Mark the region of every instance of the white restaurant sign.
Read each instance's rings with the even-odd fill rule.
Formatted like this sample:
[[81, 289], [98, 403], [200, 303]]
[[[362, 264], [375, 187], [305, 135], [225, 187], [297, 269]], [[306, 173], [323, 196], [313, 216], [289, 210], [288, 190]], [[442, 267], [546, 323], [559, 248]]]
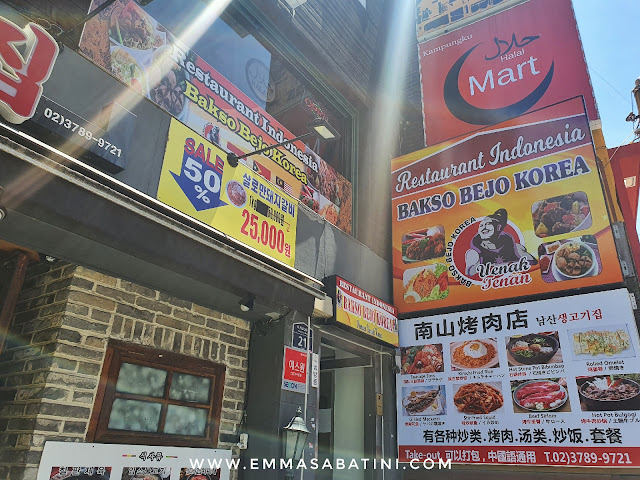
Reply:
[[[133, 480], [146, 479], [173, 480], [228, 480], [230, 476], [231, 451], [218, 449], [132, 445], [65, 442], [53, 442], [47, 441], [42, 455], [36, 480]], [[192, 462], [202, 461], [202, 468], [193, 468]]]
[[400, 321], [401, 372], [397, 377], [399, 460], [404, 461], [441, 458], [463, 463], [640, 467], [640, 437], [636, 434], [640, 423], [640, 344], [628, 293], [624, 288], [608, 291]]

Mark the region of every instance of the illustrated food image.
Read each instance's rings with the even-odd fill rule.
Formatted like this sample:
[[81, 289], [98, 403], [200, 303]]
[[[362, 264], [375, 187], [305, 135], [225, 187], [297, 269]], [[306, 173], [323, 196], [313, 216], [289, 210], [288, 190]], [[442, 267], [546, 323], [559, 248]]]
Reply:
[[420, 346], [401, 349], [403, 353], [402, 364], [402, 372], [405, 374], [415, 374], [441, 372], [444, 370], [443, 357], [441, 352], [435, 345], [428, 345], [424, 346]]
[[487, 342], [474, 340], [472, 341], [466, 341], [454, 349], [452, 357], [453, 362], [458, 366], [466, 368], [480, 368], [486, 365], [496, 357], [497, 352], [494, 346]]
[[567, 399], [567, 392], [560, 384], [552, 381], [533, 381], [535, 382], [526, 383], [519, 387], [514, 393], [514, 398], [517, 404], [522, 407], [530, 410], [543, 411], [553, 410], [563, 405]]
[[576, 355], [582, 354], [599, 355], [597, 354], [614, 355], [630, 348], [630, 337], [626, 330], [619, 329], [615, 331], [598, 331], [592, 330], [573, 334], [574, 350]]
[[403, 236], [402, 249], [404, 261], [416, 261], [432, 259], [442, 257], [445, 252], [445, 238], [443, 233], [437, 227], [426, 231], [416, 232]]
[[408, 414], [413, 415], [418, 414], [426, 410], [434, 403], [440, 392], [440, 388], [422, 392], [412, 391], [410, 395], [403, 399], [403, 406], [406, 410]]
[[185, 97], [183, 93], [185, 82], [185, 76], [183, 71], [175, 64], [158, 83], [151, 88], [150, 98], [157, 104], [173, 115], [179, 115], [184, 107], [185, 103]]
[[528, 364], [539, 364], [548, 362], [553, 356], [558, 349], [559, 345], [558, 341], [553, 337], [549, 335], [536, 334], [532, 334], [521, 337], [513, 338], [508, 344], [508, 349], [513, 358], [518, 362]]
[[426, 268], [419, 271], [412, 276], [404, 288], [404, 298], [407, 303], [412, 303], [442, 299], [447, 297], [449, 292], [449, 286], [446, 265], [442, 264], [437, 264], [434, 269]]
[[333, 224], [336, 224], [338, 217], [338, 210], [334, 204], [328, 203], [320, 210], [319, 214], [328, 221]]
[[454, 396], [454, 402], [459, 412], [471, 414], [487, 414], [500, 408], [504, 404], [502, 393], [496, 388], [490, 385], [482, 383], [471, 383], [460, 387]]
[[537, 236], [543, 238], [554, 235], [558, 235], [580, 229], [581, 225], [590, 214], [589, 204], [585, 201], [586, 197], [583, 192], [575, 192], [575, 193], [547, 199], [537, 203], [536, 207], [532, 213], [534, 224], [534, 229]]

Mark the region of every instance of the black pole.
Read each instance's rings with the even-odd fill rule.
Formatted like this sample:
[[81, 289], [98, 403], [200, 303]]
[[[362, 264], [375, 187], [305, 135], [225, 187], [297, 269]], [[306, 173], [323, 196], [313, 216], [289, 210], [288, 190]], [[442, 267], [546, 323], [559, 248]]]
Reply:
[[284, 145], [302, 139], [315, 133], [313, 132], [308, 132], [304, 134], [289, 140], [287, 140], [277, 144], [268, 146], [258, 150], [239, 156], [233, 153], [229, 152], [227, 155], [227, 161], [231, 167], [236, 167], [238, 164], [238, 160], [276, 148]]

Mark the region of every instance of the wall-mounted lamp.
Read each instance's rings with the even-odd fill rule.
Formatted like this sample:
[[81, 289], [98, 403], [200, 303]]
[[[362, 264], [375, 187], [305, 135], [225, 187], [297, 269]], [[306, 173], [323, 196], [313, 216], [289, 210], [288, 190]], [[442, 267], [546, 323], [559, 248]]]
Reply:
[[268, 151], [273, 148], [277, 148], [289, 143], [291, 143], [311, 135], [315, 135], [325, 142], [337, 141], [340, 137], [340, 134], [326, 121], [322, 119], [317, 119], [307, 124], [308, 132], [289, 140], [273, 145], [239, 156], [229, 152], [227, 155], [227, 161], [231, 167], [236, 167], [239, 160], [250, 156]]
[[253, 294], [248, 294], [248, 295], [244, 297], [238, 302], [242, 311], [245, 312], [251, 311], [254, 307], [254, 303], [255, 297]]
[[[287, 426], [283, 427], [283, 447], [285, 460], [291, 459], [293, 466], [297, 464], [302, 456], [307, 437], [310, 433], [306, 426], [304, 419], [301, 417], [302, 413], [301, 407], [298, 407], [296, 413]], [[287, 469], [285, 472], [285, 478], [290, 479], [294, 477], [293, 469]]]

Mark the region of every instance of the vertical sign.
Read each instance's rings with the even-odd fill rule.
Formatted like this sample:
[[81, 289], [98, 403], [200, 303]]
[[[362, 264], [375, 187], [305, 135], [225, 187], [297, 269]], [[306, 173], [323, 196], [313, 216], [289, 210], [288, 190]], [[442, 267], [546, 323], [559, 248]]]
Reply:
[[307, 352], [302, 350], [286, 346], [285, 345], [284, 356], [283, 374], [282, 385], [282, 389], [301, 393], [305, 393], [307, 381]]

